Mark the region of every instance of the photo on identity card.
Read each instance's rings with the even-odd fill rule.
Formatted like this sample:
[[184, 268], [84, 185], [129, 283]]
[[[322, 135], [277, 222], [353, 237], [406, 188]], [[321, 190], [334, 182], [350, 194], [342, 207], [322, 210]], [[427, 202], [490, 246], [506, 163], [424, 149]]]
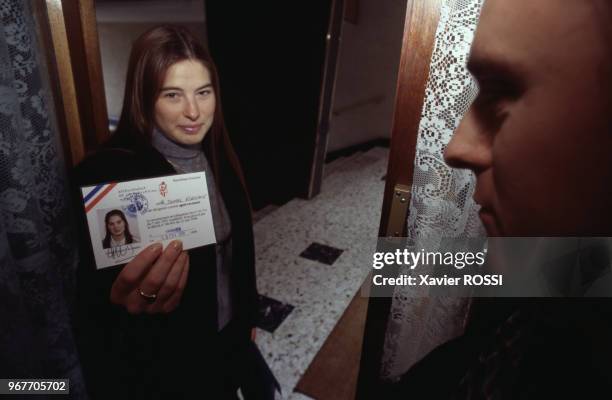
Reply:
[[98, 269], [127, 263], [151, 243], [161, 242], [165, 247], [171, 240], [180, 239], [185, 250], [210, 244], [216, 242], [205, 173], [199, 172], [121, 182], [104, 183], [81, 188], [93, 252]]
[[121, 209], [114, 208], [102, 209], [96, 210], [98, 214], [98, 224], [101, 236], [103, 237], [102, 246], [105, 249], [110, 249], [127, 244], [140, 243], [139, 235], [138, 218], [136, 215], [124, 213]]

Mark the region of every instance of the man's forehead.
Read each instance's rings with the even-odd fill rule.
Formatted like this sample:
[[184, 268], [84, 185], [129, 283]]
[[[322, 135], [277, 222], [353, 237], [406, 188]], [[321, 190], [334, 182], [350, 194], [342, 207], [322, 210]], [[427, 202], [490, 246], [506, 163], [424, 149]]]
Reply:
[[503, 60], [506, 62], [518, 58], [523, 48], [522, 38], [518, 37], [520, 35], [517, 24], [521, 19], [520, 17], [522, 13], [520, 9], [523, 0], [485, 0], [476, 32], [471, 51], [471, 60], [479, 62], [486, 60]]
[[485, 0], [471, 51], [470, 62], [474, 66], [492, 62], [511, 66], [524, 71], [539, 69], [551, 69], [574, 51], [576, 46], [591, 45], [585, 42], [585, 32], [593, 29], [594, 8], [591, 0], [566, 1], [562, 0]]

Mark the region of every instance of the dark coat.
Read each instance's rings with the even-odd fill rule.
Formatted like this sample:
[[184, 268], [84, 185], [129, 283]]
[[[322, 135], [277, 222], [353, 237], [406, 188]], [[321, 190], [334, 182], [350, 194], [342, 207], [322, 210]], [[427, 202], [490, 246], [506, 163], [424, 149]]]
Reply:
[[237, 349], [249, 341], [249, 330], [254, 324], [257, 300], [254, 264], [254, 249], [250, 205], [242, 185], [224, 157], [220, 161], [220, 191], [228, 210], [232, 226], [233, 263], [230, 277], [233, 290], [234, 317], [232, 338], [223, 337], [217, 331], [216, 267], [214, 246], [207, 246], [189, 251], [190, 263], [189, 277], [179, 306], [171, 314], [143, 315], [130, 315], [124, 308], [110, 304], [109, 296], [111, 287], [122, 266], [96, 270], [79, 187], [113, 181], [120, 181], [175, 174], [175, 170], [158, 151], [141, 139], [117, 136], [112, 138], [101, 150], [90, 156], [74, 170], [73, 183], [78, 220], [81, 255], [77, 276], [77, 306], [74, 323], [77, 342], [88, 389], [93, 398], [115, 398], [119, 397], [144, 398], [201, 398], [217, 398], [230, 372], [220, 366], [231, 358], [226, 352]]
[[609, 366], [612, 355], [612, 304], [608, 298], [478, 298], [472, 303], [470, 320], [463, 335], [436, 348], [416, 364], [396, 383], [389, 386], [389, 392], [385, 398], [402, 399], [413, 397], [417, 399], [470, 400], [501, 399], [586, 399], [609, 398], [612, 391], [612, 372]]

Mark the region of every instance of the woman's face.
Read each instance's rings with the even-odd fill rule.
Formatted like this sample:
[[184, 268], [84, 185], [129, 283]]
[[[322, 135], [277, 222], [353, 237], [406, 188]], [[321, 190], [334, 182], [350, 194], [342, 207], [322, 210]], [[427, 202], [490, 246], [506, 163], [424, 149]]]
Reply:
[[160, 93], [155, 103], [155, 123], [158, 129], [174, 142], [185, 145], [191, 145], [200, 143], [212, 125], [215, 108], [215, 97], [209, 71], [201, 62], [189, 59], [177, 62], [171, 66], [166, 73]]
[[612, 55], [611, 36], [605, 22], [608, 17], [597, 9], [598, 0], [580, 1], [538, 0], [486, 0], [473, 45], [468, 67], [479, 83], [480, 93], [446, 149], [445, 157], [450, 166], [474, 170], [477, 180], [474, 200], [481, 205], [481, 218], [490, 236], [568, 236], [609, 235], [612, 230], [612, 167], [611, 91]]
[[120, 216], [116, 215], [112, 215], [108, 220], [107, 227], [108, 231], [110, 232], [113, 237], [118, 237], [123, 236], [125, 229], [125, 224], [123, 220]]

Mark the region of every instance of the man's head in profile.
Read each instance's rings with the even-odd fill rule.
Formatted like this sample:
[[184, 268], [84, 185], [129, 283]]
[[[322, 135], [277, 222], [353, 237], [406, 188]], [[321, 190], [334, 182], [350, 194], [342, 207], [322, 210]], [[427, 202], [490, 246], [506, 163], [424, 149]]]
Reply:
[[445, 158], [452, 167], [472, 169], [478, 177], [474, 197], [481, 206], [481, 218], [490, 236], [612, 236], [612, 3], [606, 0], [485, 0], [468, 66], [479, 85], [480, 92], [445, 151]]

